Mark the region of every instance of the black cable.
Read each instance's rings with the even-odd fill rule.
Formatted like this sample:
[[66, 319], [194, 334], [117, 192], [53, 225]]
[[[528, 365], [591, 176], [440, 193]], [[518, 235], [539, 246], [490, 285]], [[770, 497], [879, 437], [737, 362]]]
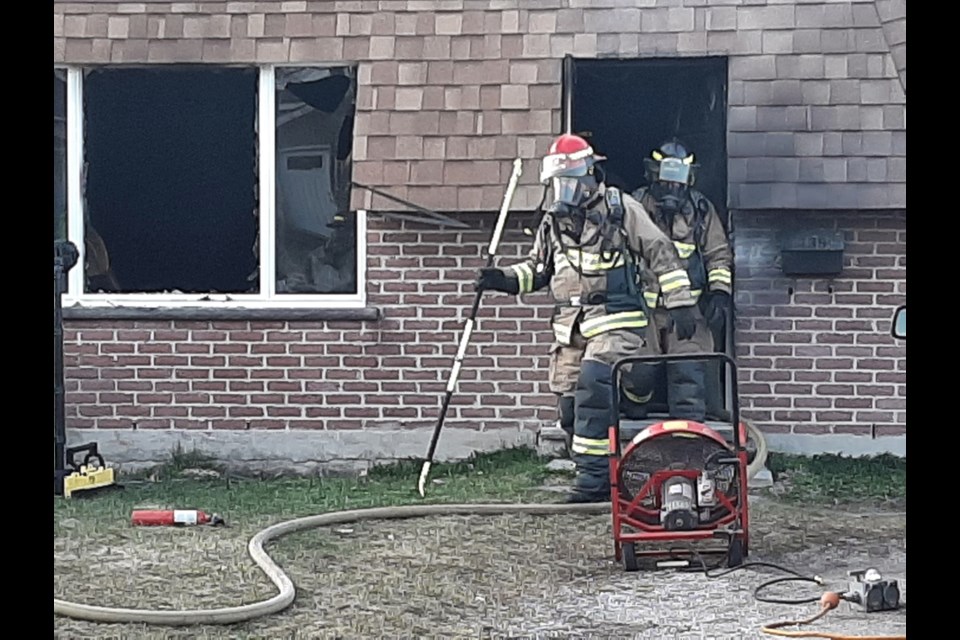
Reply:
[[793, 599], [763, 598], [758, 593], [763, 589], [774, 584], [792, 581], [812, 582], [819, 585], [823, 583], [818, 578], [803, 576], [792, 577], [792, 576], [773, 579], [759, 585], [754, 591], [754, 598], [758, 601], [772, 604], [795, 605], [802, 605], [820, 602], [820, 596], [814, 597]]
[[[680, 571], [689, 572], [703, 572], [704, 576], [711, 579], [721, 577], [742, 569], [758, 567], [768, 567], [791, 575], [772, 579], [761, 584], [754, 589], [753, 595], [757, 601], [771, 604], [794, 605], [801, 605], [820, 602], [820, 596], [806, 598], [788, 599], [765, 597], [760, 596], [761, 591], [775, 584], [797, 581], [802, 582], [809, 582], [819, 585], [823, 584], [822, 579], [817, 576], [806, 576], [792, 569], [773, 563], [758, 561], [748, 562], [716, 572], [723, 565], [722, 561], [713, 567], [708, 567], [701, 554], [696, 549], [688, 549], [699, 563], [700, 567], [689, 567]], [[735, 539], [731, 536], [731, 548]], [[667, 551], [673, 555], [673, 549]]]

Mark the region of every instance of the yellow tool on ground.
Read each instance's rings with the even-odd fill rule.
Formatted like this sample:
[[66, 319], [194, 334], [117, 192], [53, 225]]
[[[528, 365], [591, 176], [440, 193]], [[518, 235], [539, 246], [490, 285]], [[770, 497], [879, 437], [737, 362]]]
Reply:
[[[68, 475], [63, 475], [62, 486], [62, 495], [66, 498], [70, 498], [77, 492], [84, 493], [90, 491], [108, 488], [119, 488], [116, 481], [114, 469], [107, 467], [97, 449], [96, 442], [82, 446], [68, 449], [66, 453], [68, 462], [74, 471]], [[73, 455], [87, 451], [83, 464], [77, 465], [73, 460]], [[92, 459], [96, 459], [96, 464], [91, 464]]]

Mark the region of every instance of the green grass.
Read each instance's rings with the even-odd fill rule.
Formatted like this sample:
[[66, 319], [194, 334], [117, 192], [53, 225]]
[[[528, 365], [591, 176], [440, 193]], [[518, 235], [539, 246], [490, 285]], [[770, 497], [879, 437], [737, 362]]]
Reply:
[[[128, 521], [132, 509], [139, 507], [198, 509], [223, 516], [228, 523], [275, 521], [337, 510], [409, 504], [469, 502], [532, 502], [557, 500], [560, 496], [539, 491], [549, 475], [545, 460], [528, 447], [478, 455], [464, 462], [435, 464], [430, 471], [425, 499], [420, 497], [416, 487], [422, 463], [418, 459], [374, 468], [363, 478], [238, 478], [225, 475], [209, 479], [183, 478], [185, 469], [217, 468], [210, 460], [195, 452], [173, 451], [169, 462], [146, 474], [120, 474], [117, 481], [125, 488], [87, 498], [54, 499], [54, 522], [71, 521], [70, 526], [102, 530]], [[853, 458], [828, 455], [805, 457], [771, 453], [767, 462], [777, 482], [769, 495], [792, 504], [887, 503], [905, 502], [906, 480], [905, 460], [891, 456]]]
[[866, 503], [906, 503], [906, 459], [887, 454], [867, 457], [854, 457], [826, 454], [809, 457], [775, 453], [770, 453], [767, 462], [776, 482], [773, 492], [785, 501], [817, 504]]
[[[86, 522], [93, 520], [105, 523], [129, 519], [131, 509], [141, 506], [160, 508], [200, 509], [223, 516], [227, 522], [268, 517], [277, 520], [345, 509], [445, 502], [504, 502], [541, 501], [546, 499], [536, 491], [547, 477], [546, 462], [531, 449], [520, 448], [480, 455], [459, 463], [437, 463], [432, 466], [423, 498], [416, 492], [422, 461], [406, 461], [395, 465], [375, 467], [364, 478], [285, 478], [263, 479], [222, 477], [210, 479], [177, 478], [184, 469], [210, 467], [209, 461], [192, 453], [174, 452], [169, 462], [151, 473], [134, 476], [118, 475], [118, 482], [125, 488], [85, 498], [54, 500], [54, 520], [74, 519]], [[160, 481], [147, 481], [142, 477], [150, 477]]]

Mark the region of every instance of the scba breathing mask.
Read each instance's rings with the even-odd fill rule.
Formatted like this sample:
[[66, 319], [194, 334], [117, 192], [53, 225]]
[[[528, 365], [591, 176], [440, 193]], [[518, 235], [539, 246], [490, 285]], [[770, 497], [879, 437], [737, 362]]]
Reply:
[[597, 190], [598, 186], [595, 177], [591, 175], [581, 177], [562, 177], [553, 179], [553, 188], [556, 200], [566, 205], [576, 207], [590, 199]]
[[651, 157], [645, 160], [648, 179], [652, 181], [651, 192], [662, 209], [669, 211], [679, 210], [688, 196], [688, 191], [694, 181], [694, 155], [688, 151], [684, 145], [676, 141], [671, 141], [663, 144], [657, 149], [652, 152]]
[[598, 182], [593, 170], [592, 160], [587, 158], [574, 158], [562, 155], [552, 155], [544, 158], [541, 169], [541, 183], [551, 185], [556, 201], [574, 207], [578, 206], [594, 195], [598, 188]]

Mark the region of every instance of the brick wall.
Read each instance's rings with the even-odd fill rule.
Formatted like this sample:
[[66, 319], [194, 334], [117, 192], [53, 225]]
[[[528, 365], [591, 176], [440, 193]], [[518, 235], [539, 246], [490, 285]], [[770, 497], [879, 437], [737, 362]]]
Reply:
[[[452, 231], [376, 219], [370, 220], [369, 303], [382, 309], [384, 318], [377, 322], [68, 322], [66, 336], [68, 425], [75, 428], [168, 429], [359, 429], [431, 426], [435, 420], [462, 324], [472, 301], [472, 283], [490, 233], [482, 218], [466, 219], [476, 231]], [[786, 224], [777, 213], [736, 215], [737, 291], [737, 349], [744, 414], [770, 433], [848, 433], [886, 435], [902, 433], [905, 427], [905, 350], [888, 335], [892, 310], [906, 299], [905, 214], [851, 214], [808, 217], [809, 222], [844, 230], [847, 242], [845, 271], [833, 280], [785, 279], [777, 269], [776, 232]], [[518, 305], [511, 296], [488, 294], [481, 307], [480, 317], [446, 425], [485, 430], [520, 426], [534, 430], [554, 420], [554, 401], [546, 387], [549, 299], [545, 293], [529, 296]], [[530, 244], [515, 222], [500, 251], [500, 264], [519, 259]]]
[[[479, 231], [451, 231], [371, 218], [369, 225], [369, 303], [382, 309], [383, 319], [377, 322], [328, 322], [68, 321], [65, 339], [68, 426], [76, 428], [199, 429], [347, 429], [433, 426], [463, 324], [473, 299], [472, 284], [492, 229], [481, 219], [463, 218]], [[552, 417], [553, 399], [544, 390], [549, 306], [517, 305], [514, 298], [490, 293], [482, 304], [480, 318], [446, 422], [452, 428], [538, 427]], [[529, 242], [516, 225], [499, 249], [504, 260], [517, 260]], [[528, 303], [548, 300], [543, 294], [529, 297]]]
[[804, 223], [843, 231], [846, 243], [844, 272], [836, 279], [785, 278], [777, 266], [777, 232], [798, 221], [778, 214], [737, 214], [735, 218], [737, 333], [737, 354], [744, 414], [771, 433], [885, 435], [902, 435], [906, 425], [906, 348], [889, 335], [894, 307], [906, 302], [906, 244], [905, 213], [847, 213], [805, 216]]

